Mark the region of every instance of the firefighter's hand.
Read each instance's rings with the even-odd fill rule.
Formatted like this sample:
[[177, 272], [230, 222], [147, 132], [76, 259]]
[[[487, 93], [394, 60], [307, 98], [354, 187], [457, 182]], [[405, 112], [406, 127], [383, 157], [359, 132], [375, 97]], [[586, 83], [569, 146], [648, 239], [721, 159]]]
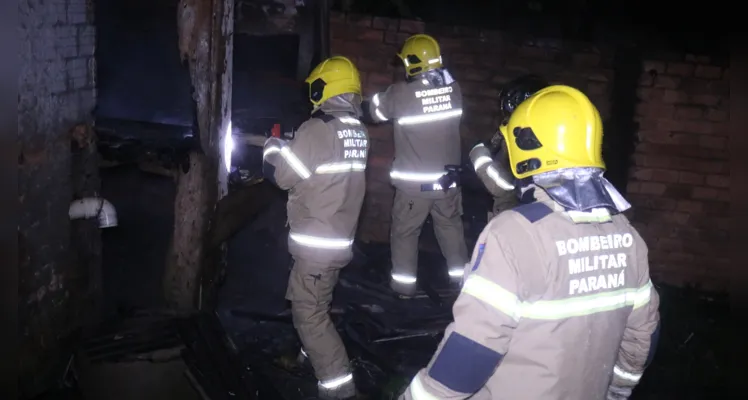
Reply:
[[503, 135], [500, 131], [497, 131], [492, 137], [488, 145], [492, 153], [494, 153], [502, 148], [504, 141], [506, 140]]
[[632, 388], [626, 387], [610, 386], [607, 393], [606, 400], [628, 400], [632, 392]]

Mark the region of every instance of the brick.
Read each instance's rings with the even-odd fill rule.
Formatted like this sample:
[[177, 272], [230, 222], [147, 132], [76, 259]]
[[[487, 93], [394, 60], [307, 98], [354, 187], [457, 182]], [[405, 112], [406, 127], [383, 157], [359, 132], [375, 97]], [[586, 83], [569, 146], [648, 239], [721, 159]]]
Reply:
[[698, 78], [711, 79], [720, 79], [722, 75], [722, 68], [716, 66], [702, 65], [698, 65], [695, 70], [694, 76]]
[[351, 33], [350, 35], [351, 30], [348, 25], [344, 22], [330, 22], [330, 29], [331, 43], [334, 48], [335, 46], [335, 42], [340, 41], [346, 41], [350, 40]]
[[730, 177], [725, 175], [709, 175], [706, 179], [706, 183], [708, 186], [722, 188], [726, 188], [730, 186]]
[[393, 44], [399, 46], [401, 46], [410, 35], [410, 34], [398, 32], [398, 33], [386, 31], [384, 35], [384, 42], [388, 44]]
[[693, 185], [701, 185], [704, 183], [705, 177], [703, 174], [691, 172], [687, 172], [681, 171], [679, 173], [679, 177], [678, 182]]
[[579, 67], [596, 67], [600, 64], [601, 58], [600, 54], [584, 53], [577, 53], [572, 56], [572, 65]]
[[642, 62], [642, 70], [646, 73], [651, 73], [653, 72], [659, 74], [664, 74], [666, 71], [666, 63], [661, 61], [646, 60]]
[[680, 86], [681, 82], [681, 78], [677, 76], [661, 75], [657, 75], [654, 79], [654, 88], [672, 89], [676, 89]]
[[711, 60], [709, 56], [701, 55], [690, 54], [686, 54], [685, 57], [685, 61], [689, 62], [705, 64], [710, 64]]
[[383, 42], [384, 38], [384, 32], [379, 30], [352, 27], [354, 28], [351, 30], [352, 36], [355, 40], [360, 41]]
[[398, 30], [399, 22], [397, 19], [386, 18], [380, 17], [373, 17], [372, 28], [387, 31], [392, 31], [396, 32]]
[[643, 88], [637, 88], [636, 91], [638, 98], [643, 102], [658, 102], [663, 100], [665, 93], [665, 89]]
[[720, 122], [724, 122], [729, 120], [729, 115], [728, 111], [711, 108], [709, 109], [708, 109], [706, 113], [706, 117], [709, 121]]
[[489, 80], [491, 75], [490, 71], [479, 69], [471, 68], [467, 69], [463, 75], [463, 79], [470, 81], [479, 81], [484, 82]]
[[697, 95], [692, 95], [688, 97], [688, 101], [692, 104], [708, 106], [716, 106], [720, 104], [720, 97], [715, 95], [705, 94], [699, 94]]
[[552, 52], [546, 49], [538, 47], [530, 46], [523, 46], [518, 49], [518, 56], [524, 58], [542, 60], [547, 60], [549, 61], [554, 60], [555, 56]]
[[675, 112], [675, 119], [685, 119], [690, 120], [695, 119], [699, 119], [703, 117], [704, 113], [703, 109], [701, 107], [687, 106], [677, 106]]
[[[666, 189], [666, 185], [660, 183], [652, 182], [642, 182], [639, 184], [638, 193], [644, 194], [659, 195], [664, 194]], [[632, 192], [637, 193], [633, 189]]]
[[668, 184], [663, 195], [665, 197], [675, 199], [682, 199], [689, 198], [691, 194], [692, 190], [692, 186], [683, 184], [676, 184], [670, 183], [672, 184]]
[[643, 72], [642, 74], [641, 72], [638, 82], [638, 86], [643, 87], [652, 87], [654, 82], [654, 76], [651, 74], [647, 72]]
[[425, 29], [425, 25], [424, 22], [411, 20], [400, 20], [399, 30], [400, 32], [411, 33], [423, 33]]
[[702, 187], [693, 187], [692, 197], [695, 199], [710, 200], [714, 200], [719, 199], [721, 191], [717, 189]]
[[693, 64], [685, 63], [680, 63], [672, 62], [667, 64], [666, 74], [674, 75], [684, 77], [692, 76], [694, 72], [695, 68]]
[[611, 82], [614, 77], [614, 71], [606, 69], [604, 70], [591, 71], [586, 74], [588, 79], [591, 81], [606, 82]]
[[372, 17], [368, 15], [352, 13], [347, 16], [346, 21], [349, 25], [352, 25], [364, 28], [370, 28], [372, 25]]
[[680, 104], [687, 103], [689, 99], [688, 95], [684, 92], [675, 90], [665, 90], [662, 99], [663, 102], [669, 104]]
[[691, 95], [702, 94], [710, 94], [720, 96], [729, 96], [729, 82], [724, 81], [710, 80], [695, 78], [687, 78], [682, 81], [681, 90]]
[[676, 209], [677, 211], [689, 213], [700, 213], [704, 207], [704, 203], [702, 202], [690, 200], [680, 200], [677, 202]]
[[479, 28], [477, 28], [469, 26], [455, 26], [453, 30], [454, 34], [458, 36], [475, 38], [479, 36], [481, 32]]
[[700, 147], [711, 149], [725, 149], [727, 144], [727, 137], [702, 136], [697, 140]]
[[604, 95], [607, 91], [607, 84], [602, 82], [589, 82], [587, 86], [586, 94], [589, 96]]
[[391, 74], [388, 74], [373, 72], [368, 74], [367, 83], [373, 85], [387, 85], [391, 84], [393, 80]]
[[674, 115], [675, 111], [675, 106], [670, 104], [664, 104], [649, 102], [641, 102], [636, 105], [636, 114], [638, 115], [660, 119], [666, 119], [670, 118]]

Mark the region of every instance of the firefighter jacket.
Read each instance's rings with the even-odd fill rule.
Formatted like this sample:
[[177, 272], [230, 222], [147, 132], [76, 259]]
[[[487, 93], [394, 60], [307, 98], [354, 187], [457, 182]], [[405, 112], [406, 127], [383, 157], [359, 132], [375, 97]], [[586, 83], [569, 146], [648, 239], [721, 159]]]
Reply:
[[470, 262], [466, 266], [462, 290], [453, 308], [454, 322], [447, 327], [444, 337], [428, 366], [419, 372], [401, 397], [407, 399], [462, 399], [472, 396], [476, 399], [597, 400], [616, 397], [610, 394], [626, 392], [635, 386], [649, 362], [659, 329], [659, 297], [650, 280], [647, 245], [623, 214], [611, 215], [606, 207], [587, 212], [565, 211], [544, 193], [535, 196], [538, 200], [499, 214], [486, 227], [480, 236]]
[[349, 112], [319, 113], [301, 125], [292, 140], [286, 141], [275, 138], [268, 139], [263, 150], [264, 175], [282, 189], [288, 190], [287, 214], [290, 227], [289, 240], [289, 251], [294, 257], [321, 263], [347, 264], [352, 259], [352, 245], [365, 192], [365, 171], [369, 146], [368, 134], [365, 126]]
[[492, 215], [496, 215], [500, 212], [515, 206], [517, 202], [517, 197], [514, 190], [514, 179], [510, 171], [506, 168], [509, 164], [507, 152], [502, 148], [496, 155], [492, 157], [490, 149], [481, 142], [472, 148], [469, 154], [470, 160], [479, 178], [494, 199]]
[[[441, 69], [422, 74], [408, 81], [395, 83], [386, 90], [373, 96], [368, 104], [368, 113], [375, 122], [393, 121], [394, 129], [394, 145], [395, 155], [390, 174], [393, 185], [398, 189], [420, 196], [431, 198], [443, 198], [449, 195], [443, 191], [439, 181], [446, 173], [446, 166], [459, 166], [461, 162], [460, 124], [462, 112], [462, 93], [459, 85], [446, 70]], [[430, 79], [429, 74], [440, 74], [439, 79]], [[459, 184], [453, 181], [448, 187], [455, 187]]]

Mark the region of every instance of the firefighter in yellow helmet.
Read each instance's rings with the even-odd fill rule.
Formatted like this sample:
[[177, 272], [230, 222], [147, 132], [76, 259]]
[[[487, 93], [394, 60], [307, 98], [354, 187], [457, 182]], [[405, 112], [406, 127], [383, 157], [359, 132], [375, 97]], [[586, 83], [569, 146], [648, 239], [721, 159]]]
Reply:
[[361, 122], [361, 84], [358, 70], [350, 60], [344, 57], [332, 57], [319, 64], [311, 73], [305, 82], [309, 84], [309, 99], [314, 107], [312, 117], [300, 126], [292, 140], [286, 141], [276, 138], [267, 139], [264, 150], [264, 175], [282, 189], [289, 191], [288, 200], [289, 250], [294, 260], [286, 296], [291, 302], [293, 321], [302, 343], [302, 352], [311, 362], [318, 380], [320, 398], [346, 398], [356, 395], [352, 372], [346, 350], [328, 314], [339, 272], [352, 258], [352, 245], [365, 192], [365, 171], [369, 146], [367, 129]]
[[571, 87], [554, 85], [542, 89], [518, 106], [504, 129], [511, 167], [522, 194], [521, 205], [494, 218], [481, 233], [470, 263], [466, 267], [465, 282], [453, 308], [454, 322], [447, 327], [444, 338], [431, 362], [416, 375], [402, 397], [406, 399], [447, 398], [560, 400], [565, 399], [627, 399], [652, 359], [659, 330], [659, 297], [650, 280], [647, 245], [621, 212], [630, 206], [603, 176], [605, 168], [601, 155], [602, 123], [597, 109], [583, 93]]
[[[489, 220], [501, 212], [517, 206], [518, 199], [514, 192], [514, 178], [510, 170], [507, 150], [503, 135], [500, 131], [497, 131], [490, 140], [477, 143], [469, 153], [469, 158], [478, 177], [492, 196], [494, 200], [492, 209], [487, 216]], [[507, 83], [500, 91], [499, 97], [501, 125], [506, 125], [512, 113], [518, 105], [539, 90], [550, 85], [544, 79], [536, 75], [524, 75]]]
[[447, 263], [448, 273], [454, 283], [460, 282], [465, 264], [469, 257], [464, 237], [462, 199], [459, 177], [459, 166], [461, 162], [460, 124], [462, 112], [462, 93], [459, 85], [443, 66], [440, 48], [436, 40], [427, 35], [417, 34], [406, 40], [399, 55], [405, 67], [406, 80], [389, 86], [384, 92], [375, 94], [365, 106], [370, 118], [377, 123], [392, 121], [394, 126], [394, 159], [390, 173], [391, 181], [396, 190], [393, 207], [390, 239], [392, 257], [391, 288], [401, 296], [410, 297], [416, 293], [416, 276], [418, 261], [418, 239], [425, 220], [431, 215], [437, 240]]

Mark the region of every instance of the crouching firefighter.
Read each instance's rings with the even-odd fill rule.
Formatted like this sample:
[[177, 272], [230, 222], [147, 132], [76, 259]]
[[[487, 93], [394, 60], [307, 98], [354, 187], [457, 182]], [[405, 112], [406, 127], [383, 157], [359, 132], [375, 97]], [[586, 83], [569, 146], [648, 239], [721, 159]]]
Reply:
[[[499, 129], [489, 141], [481, 141], [472, 148], [469, 154], [470, 160], [477, 175], [493, 198], [493, 206], [488, 215], [488, 221], [502, 211], [510, 209], [517, 205], [517, 197], [514, 192], [514, 177], [510, 171], [508, 155], [503, 136]], [[548, 86], [547, 82], [538, 76], [534, 75], [526, 75], [505, 84], [499, 95], [500, 115], [501, 125], [506, 125], [512, 113], [518, 105], [540, 89]]]
[[584, 93], [567, 86], [550, 86], [539, 91], [517, 107], [504, 130], [512, 173], [516, 177], [522, 205], [494, 217], [481, 234], [466, 271], [464, 284], [453, 308], [454, 322], [449, 325], [435, 355], [427, 366], [416, 375], [402, 397], [406, 399], [464, 398], [489, 399], [582, 400], [627, 399], [652, 359], [659, 331], [659, 297], [650, 280], [647, 245], [621, 212], [631, 207], [603, 176], [605, 169], [601, 154], [602, 130], [600, 114]]
[[286, 297], [291, 303], [293, 322], [302, 343], [302, 353], [308, 356], [318, 380], [319, 395], [323, 398], [346, 398], [356, 395], [352, 373], [346, 350], [328, 314], [339, 272], [352, 258], [352, 245], [365, 192], [365, 171], [369, 146], [367, 129], [359, 120], [361, 113], [361, 86], [359, 72], [350, 60], [344, 57], [333, 57], [320, 63], [305, 81], [309, 84], [309, 98], [314, 107], [312, 117], [300, 126], [292, 140], [286, 141], [276, 138], [269, 138], [264, 147], [264, 175], [282, 189], [289, 191], [287, 208], [290, 231], [288, 243], [294, 262], [291, 272]]
[[393, 84], [385, 91], [374, 95], [365, 107], [374, 122], [393, 121], [395, 155], [390, 176], [396, 191], [393, 207], [390, 239], [392, 258], [391, 289], [405, 297], [415, 295], [418, 258], [418, 240], [423, 225], [428, 216], [432, 216], [437, 241], [446, 260], [451, 280], [457, 283], [461, 281], [464, 266], [469, 257], [464, 237], [462, 218], [462, 199], [459, 178], [461, 158], [460, 123], [462, 112], [462, 96], [460, 86], [443, 66], [439, 45], [431, 36], [420, 34], [407, 39], [399, 55], [405, 67], [406, 81]]

